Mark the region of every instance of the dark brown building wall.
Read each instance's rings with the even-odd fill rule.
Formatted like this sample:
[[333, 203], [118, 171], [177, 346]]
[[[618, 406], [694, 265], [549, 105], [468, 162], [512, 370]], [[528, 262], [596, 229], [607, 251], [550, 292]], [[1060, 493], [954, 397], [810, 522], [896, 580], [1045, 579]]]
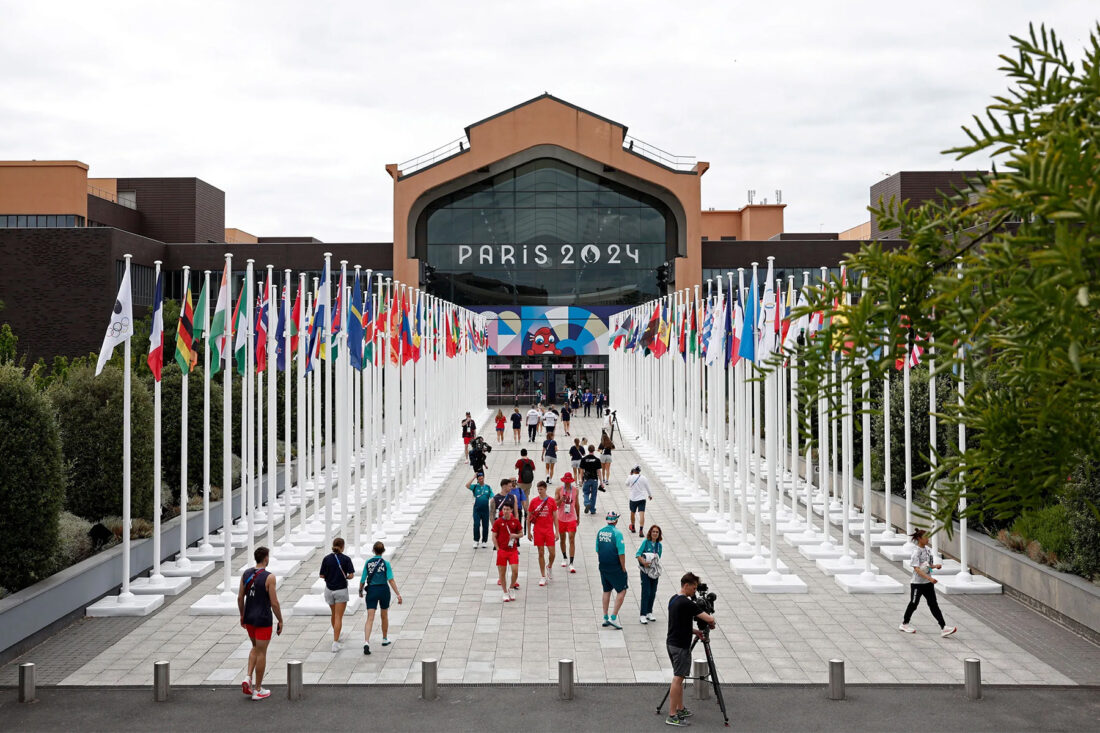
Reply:
[[223, 191], [197, 178], [118, 178], [117, 191], [136, 191], [137, 208], [143, 217], [143, 235], [164, 242], [223, 242], [225, 237], [224, 229], [225, 215], [225, 195]]
[[[910, 208], [931, 201], [953, 196], [955, 187], [962, 187], [968, 178], [974, 178], [982, 175], [983, 171], [902, 171], [872, 185], [870, 189], [870, 206], [878, 207], [880, 199], [887, 205], [892, 197], [899, 202], [907, 201]], [[879, 228], [876, 218], [871, 216], [871, 239], [886, 238], [896, 238], [899, 232], [896, 228], [884, 231]]]
[[220, 271], [224, 266], [224, 254], [233, 254], [233, 271], [243, 271], [248, 258], [253, 258], [256, 271], [265, 270], [268, 264], [273, 265], [278, 273], [289, 267], [295, 274], [300, 271], [318, 271], [323, 269], [325, 252], [332, 252], [332, 265], [334, 272], [338, 272], [340, 260], [347, 259], [350, 273], [355, 265], [376, 270], [392, 271], [392, 243], [338, 243], [282, 242], [284, 243], [219, 245], [195, 244], [167, 244], [167, 259], [164, 267], [169, 270], [182, 270], [184, 264], [199, 272], [205, 270]]
[[89, 194], [87, 198], [87, 206], [89, 227], [94, 222], [99, 225], [116, 228], [121, 230], [140, 235], [142, 231], [142, 216], [139, 211], [129, 208], [100, 197]]
[[[117, 292], [116, 265], [126, 252], [134, 255], [134, 263], [152, 267], [154, 260], [164, 257], [164, 244], [112, 228], [73, 228], [69, 229], [0, 229], [0, 298], [5, 304], [0, 321], [8, 323], [19, 338], [18, 352], [27, 355], [29, 365], [42, 356], [49, 362], [55, 355], [80, 356], [99, 350]], [[146, 348], [136, 344], [132, 348]]]
[[[703, 268], [711, 268], [735, 270], [739, 267], [750, 268], [752, 262], [756, 262], [765, 269], [768, 256], [775, 256], [775, 266], [779, 268], [802, 267], [836, 267], [849, 254], [857, 251], [863, 242], [855, 240], [832, 240], [777, 241], [773, 240], [760, 241], [706, 242], [703, 246]], [[900, 239], [890, 244], [888, 248], [904, 244]]]

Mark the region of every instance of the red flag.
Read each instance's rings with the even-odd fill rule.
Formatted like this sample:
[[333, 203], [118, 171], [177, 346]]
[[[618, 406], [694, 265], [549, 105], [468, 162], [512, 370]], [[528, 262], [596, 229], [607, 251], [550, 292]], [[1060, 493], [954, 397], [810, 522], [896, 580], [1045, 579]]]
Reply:
[[302, 292], [299, 288], [292, 310], [292, 319], [293, 327], [291, 330], [291, 336], [290, 340], [291, 348], [291, 353], [296, 352], [298, 345], [298, 335], [301, 329], [301, 320], [302, 312], [304, 307], [302, 299]]

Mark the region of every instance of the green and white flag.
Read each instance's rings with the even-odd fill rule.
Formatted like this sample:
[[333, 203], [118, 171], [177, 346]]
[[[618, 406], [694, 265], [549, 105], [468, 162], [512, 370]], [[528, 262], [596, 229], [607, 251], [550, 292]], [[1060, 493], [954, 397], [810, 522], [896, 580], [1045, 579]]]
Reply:
[[[222, 368], [222, 361], [225, 355], [226, 330], [230, 297], [229, 290], [229, 265], [227, 262], [224, 269], [217, 301], [207, 336], [207, 346], [213, 344], [214, 348], [211, 354], [211, 375], [215, 374]], [[205, 288], [200, 300], [205, 297]]]

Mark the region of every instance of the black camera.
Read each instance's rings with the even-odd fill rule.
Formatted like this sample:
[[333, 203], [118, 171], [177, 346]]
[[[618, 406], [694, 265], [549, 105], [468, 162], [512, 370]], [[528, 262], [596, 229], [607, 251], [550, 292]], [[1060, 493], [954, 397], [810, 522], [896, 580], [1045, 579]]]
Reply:
[[714, 614], [715, 610], [715, 602], [717, 598], [717, 594], [709, 591], [708, 585], [704, 583], [699, 583], [693, 600], [698, 607], [703, 611], [709, 614]]
[[482, 437], [478, 435], [472, 442], [471, 448], [476, 448], [487, 454], [492, 452], [492, 447], [486, 443]]

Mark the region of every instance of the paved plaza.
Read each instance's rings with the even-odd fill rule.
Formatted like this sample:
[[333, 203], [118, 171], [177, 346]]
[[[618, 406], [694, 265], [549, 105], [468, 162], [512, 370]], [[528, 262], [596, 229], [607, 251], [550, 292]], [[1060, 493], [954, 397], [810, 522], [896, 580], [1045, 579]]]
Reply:
[[[539, 587], [537, 553], [525, 539], [520, 551], [520, 588], [516, 603], [501, 603], [492, 550], [472, 548], [471, 495], [463, 486], [472, 473], [461, 459], [391, 559], [405, 604], [390, 606], [390, 647], [382, 647], [376, 619], [371, 656], [362, 655], [363, 608], [345, 618], [343, 651], [332, 653], [328, 617], [288, 615], [283, 635], [270, 644], [268, 681], [285, 683], [286, 660], [303, 660], [306, 684], [419, 683], [421, 659], [438, 658], [440, 683], [544, 683], [556, 680], [558, 659], [575, 659], [578, 683], [667, 683], [665, 603], [685, 570], [695, 571], [718, 593], [718, 626], [711, 636], [720, 679], [729, 684], [826, 682], [829, 658], [844, 659], [848, 683], [961, 684], [964, 657], [981, 658], [983, 681], [990, 684], [1069, 685], [1100, 684], [1100, 648], [1005, 596], [939, 597], [947, 622], [960, 628], [954, 637], [943, 638], [923, 605], [913, 620], [920, 633], [904, 636], [897, 629], [907, 596], [850, 596], [790, 547], [781, 544], [780, 557], [810, 586], [808, 595], [758, 595], [749, 593], [689, 516], [651, 475], [654, 497], [645, 517], [662, 526], [665, 538], [662, 576], [655, 611], [659, 621], [644, 626], [638, 622], [639, 582], [632, 558], [640, 538], [628, 534], [629, 514], [624, 482], [632, 465], [646, 466], [646, 456], [635, 455], [630, 435], [617, 437], [609, 491], [598, 495], [598, 515], [582, 515], [574, 576], [558, 566], [548, 587]], [[0, 684], [13, 684], [18, 661], [36, 661], [40, 684], [87, 685], [151, 685], [154, 660], [171, 660], [173, 685], [234, 685], [243, 677], [249, 644], [235, 617], [189, 616], [189, 606], [222, 580], [217, 571], [146, 619], [83, 619], [3, 668]], [[611, 508], [624, 515], [619, 524], [626, 536], [630, 586], [621, 615], [623, 631], [601, 628], [600, 589], [593, 538]], [[543, 476], [536, 443], [513, 444], [510, 427], [501, 447], [487, 422], [484, 427], [494, 448], [486, 470], [491, 487], [511, 473], [521, 447], [528, 447]], [[277, 578], [284, 614], [311, 588], [324, 553], [317, 549], [291, 578]], [[595, 418], [573, 420], [572, 434], [598, 440], [599, 427]], [[876, 563], [895, 579], [908, 584], [908, 573], [879, 558]], [[557, 475], [569, 469], [565, 451]], [[245, 564], [244, 552], [237, 553], [235, 568]]]

